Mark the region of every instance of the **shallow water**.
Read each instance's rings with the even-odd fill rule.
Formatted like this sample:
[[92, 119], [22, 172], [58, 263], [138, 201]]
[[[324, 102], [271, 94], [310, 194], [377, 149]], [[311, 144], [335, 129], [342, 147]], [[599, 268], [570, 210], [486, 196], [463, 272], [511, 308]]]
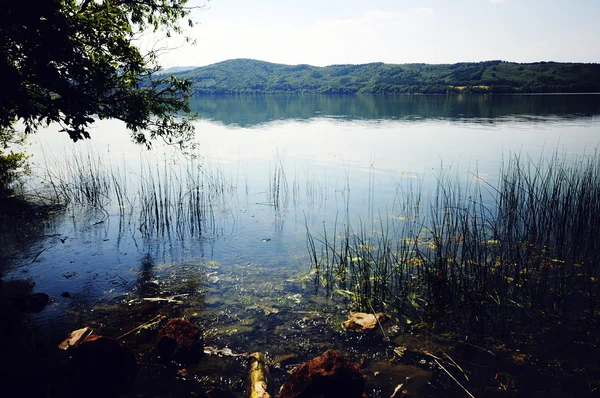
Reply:
[[[123, 125], [115, 121], [98, 121], [88, 142], [74, 144], [54, 126], [31, 138], [35, 165], [31, 188], [44, 191], [60, 173], [68, 177], [73, 159], [99, 159], [98, 169], [120, 182], [127, 200], [119, 205], [112, 190], [103, 193], [102, 207], [74, 205], [37, 229], [15, 243], [2, 255], [4, 280], [26, 279], [35, 283], [35, 290], [49, 294], [53, 302], [41, 313], [31, 317], [39, 327], [39, 336], [54, 342], [80, 326], [91, 325], [97, 333], [117, 337], [159, 314], [187, 317], [204, 329], [207, 345], [242, 352], [263, 351], [272, 362], [279, 355], [294, 354], [300, 363], [332, 348], [345, 350], [355, 362], [363, 361], [371, 396], [388, 396], [408, 376], [407, 394], [441, 396], [458, 388], [446, 377], [432, 371], [431, 358], [417, 352], [433, 343], [424, 341], [412, 351], [389, 368], [394, 345], [380, 335], [351, 335], [340, 328], [350, 308], [343, 296], [316, 293], [306, 239], [307, 230], [315, 236], [330, 235], [343, 224], [362, 225], [376, 232], [396, 210], [400, 191], [421, 186], [426, 197], [442, 168], [456, 174], [463, 183], [477, 178], [494, 187], [503, 157], [515, 152], [536, 159], [556, 153], [563, 156], [594, 153], [600, 143], [600, 95], [522, 96], [457, 96], [383, 97], [267, 96], [201, 97], [191, 102], [201, 118], [197, 123], [198, 158], [191, 162], [169, 148], [160, 147], [150, 153], [130, 143]], [[172, 225], [149, 229], [141, 186], [149, 181], [160, 182], [165, 198], [189, 198], [194, 191], [205, 190], [203, 222], [192, 230], [189, 214], [179, 215], [174, 207], [166, 216]], [[189, 372], [195, 376], [168, 384], [174, 391], [197, 384], [226, 386], [238, 394], [244, 391], [245, 362], [234, 358], [220, 358], [225, 364], [212, 359]], [[151, 343], [130, 337], [125, 340], [135, 349], [143, 362], [151, 363]], [[145, 378], [173, 379], [149, 365], [142, 371]], [[186, 187], [188, 170], [194, 170], [203, 187]], [[401, 336], [405, 325], [387, 325], [390, 341]], [[145, 385], [136, 385], [138, 396], [151, 395]], [[286, 374], [284, 369], [273, 371], [278, 385]], [[143, 300], [150, 298], [172, 299], [177, 302]], [[177, 230], [176, 220], [187, 227]]]

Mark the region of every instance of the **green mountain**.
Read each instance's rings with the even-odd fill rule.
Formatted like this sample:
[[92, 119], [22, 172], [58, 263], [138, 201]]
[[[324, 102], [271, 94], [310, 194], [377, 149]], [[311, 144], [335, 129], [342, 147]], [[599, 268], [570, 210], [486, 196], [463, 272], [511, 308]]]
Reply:
[[374, 63], [359, 65], [336, 65], [324, 67], [305, 65], [286, 65], [248, 59], [234, 59], [177, 74], [193, 82], [193, 91], [197, 94], [253, 93], [276, 93], [383, 94], [467, 92], [521, 93], [577, 92], [600, 92], [600, 64], [565, 63], [545, 62], [523, 64], [500, 61], [432, 65], [428, 64], [394, 64]]

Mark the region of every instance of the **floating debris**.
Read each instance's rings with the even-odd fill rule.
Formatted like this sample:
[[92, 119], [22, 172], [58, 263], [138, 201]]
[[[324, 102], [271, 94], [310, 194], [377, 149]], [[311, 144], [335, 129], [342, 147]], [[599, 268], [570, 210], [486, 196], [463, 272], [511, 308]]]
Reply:
[[406, 351], [406, 347], [402, 346], [394, 348], [394, 353], [400, 358], [402, 358], [404, 355]]
[[216, 347], [208, 346], [204, 348], [204, 353], [208, 355], [224, 356], [231, 357], [243, 357], [248, 356], [248, 352], [238, 353], [234, 353], [230, 348], [226, 347], [221, 349]]
[[393, 393], [390, 398], [394, 398], [396, 395], [400, 390], [403, 386], [403, 383], [399, 384], [394, 390]]
[[165, 298], [155, 297], [153, 298], [145, 298], [141, 299], [144, 301], [155, 302], [165, 302], [177, 304], [183, 304], [183, 301], [179, 300], [175, 300], [174, 298]]

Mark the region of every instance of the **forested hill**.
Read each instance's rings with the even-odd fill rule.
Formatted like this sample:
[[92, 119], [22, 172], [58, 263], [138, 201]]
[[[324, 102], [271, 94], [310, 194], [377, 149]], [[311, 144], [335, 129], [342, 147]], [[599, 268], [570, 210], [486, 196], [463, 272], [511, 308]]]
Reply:
[[305, 65], [283, 65], [248, 59], [234, 59], [177, 74], [193, 81], [193, 90], [196, 94], [221, 93], [289, 93], [378, 94], [469, 92], [521, 93], [600, 92], [600, 64], [563, 63], [547, 62], [524, 64], [499, 61], [432, 65], [428, 64], [393, 64], [375, 63], [359, 65], [336, 65], [324, 67]]

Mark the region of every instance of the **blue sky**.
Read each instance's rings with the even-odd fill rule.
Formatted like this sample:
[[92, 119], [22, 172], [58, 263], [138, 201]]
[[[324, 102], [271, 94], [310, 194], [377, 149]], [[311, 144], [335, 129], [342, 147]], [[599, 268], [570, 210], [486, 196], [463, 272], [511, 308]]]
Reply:
[[[174, 40], [158, 43], [172, 49], [161, 56], [163, 66], [192, 65], [200, 66], [234, 58], [251, 58], [287, 64], [303, 63], [322, 66], [334, 64], [379, 62], [394, 63], [447, 63], [498, 59], [517, 62], [551, 61], [600, 62], [600, 0], [438, 0], [424, 1], [402, 0], [344, 0], [211, 0], [204, 9], [193, 11], [196, 26], [185, 33], [197, 41], [195, 46], [183, 45]], [[189, 4], [202, 5], [202, 0], [191, 0]]]

